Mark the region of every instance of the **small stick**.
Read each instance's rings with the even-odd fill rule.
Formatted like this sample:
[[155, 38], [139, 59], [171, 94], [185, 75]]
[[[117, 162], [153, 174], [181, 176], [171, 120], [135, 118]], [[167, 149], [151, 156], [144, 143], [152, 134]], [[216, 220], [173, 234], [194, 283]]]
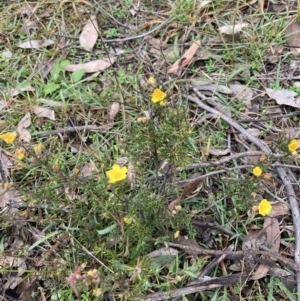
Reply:
[[[100, 41], [104, 43], [121, 43], [137, 39], [146, 37], [146, 36], [151, 34], [160, 29], [168, 23], [173, 20], [173, 17], [171, 17], [164, 22], [149, 31], [139, 35], [127, 37], [125, 38], [106, 39], [104, 39], [100, 37]], [[56, 36], [60, 36], [73, 39], [78, 39], [78, 37], [64, 35], [56, 34]]]
[[[80, 131], [85, 131], [87, 130], [92, 131], [107, 132], [109, 131], [105, 130], [105, 127], [103, 126], [86, 125], [82, 126], [76, 126], [61, 128], [59, 128], [55, 130], [46, 131], [33, 133], [32, 136], [42, 137], [46, 137], [52, 135], [68, 133]], [[107, 124], [106, 127], [107, 129]]]

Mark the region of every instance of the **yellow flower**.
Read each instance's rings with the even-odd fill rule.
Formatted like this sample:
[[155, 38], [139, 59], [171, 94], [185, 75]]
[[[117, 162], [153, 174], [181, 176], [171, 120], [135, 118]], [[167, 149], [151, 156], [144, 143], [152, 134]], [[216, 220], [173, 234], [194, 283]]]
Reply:
[[180, 231], [179, 230], [174, 233], [174, 237], [175, 239], [179, 237], [180, 235]]
[[176, 211], [181, 211], [182, 210], [182, 206], [180, 205], [176, 205], [175, 207]]
[[165, 106], [165, 104], [164, 100], [166, 96], [166, 93], [165, 93], [161, 90], [157, 88], [158, 89], [155, 89], [151, 96], [151, 99], [153, 103], [155, 103], [159, 102], [161, 106]]
[[7, 183], [3, 183], [5, 184], [3, 185], [5, 190], [6, 190], [10, 189], [11, 185], [10, 183], [6, 182]]
[[300, 144], [297, 139], [293, 139], [289, 142], [288, 147], [289, 151], [292, 153], [293, 153], [300, 148]]
[[40, 143], [34, 145], [33, 148], [35, 155], [39, 156], [40, 155], [41, 155], [43, 147], [43, 145], [40, 141]]
[[0, 139], [4, 141], [8, 144], [12, 144], [16, 138], [17, 137], [17, 133], [15, 132], [7, 132], [9, 133], [2, 134], [0, 135]]
[[25, 155], [25, 154], [21, 148], [18, 148], [16, 151], [16, 157], [19, 161], [20, 160], [24, 159]]
[[92, 291], [92, 295], [96, 297], [100, 297], [100, 296], [102, 292], [101, 288], [96, 288], [98, 289], [93, 289]]
[[126, 224], [131, 224], [136, 222], [136, 221], [133, 217], [125, 216], [123, 219]]
[[262, 172], [262, 170], [259, 166], [255, 166], [252, 171], [254, 176], [258, 177], [261, 176]]
[[137, 122], [142, 123], [146, 123], [151, 119], [148, 117], [138, 117], [137, 120]]
[[128, 169], [126, 166], [122, 167], [118, 164], [114, 164], [111, 169], [106, 172], [107, 177], [109, 178], [109, 182], [107, 182], [112, 184], [123, 180], [126, 179], [127, 175]]
[[263, 216], [267, 215], [271, 212], [272, 208], [272, 206], [270, 202], [266, 199], [265, 199], [261, 200], [261, 201], [258, 206], [258, 210], [259, 214], [261, 214]]
[[151, 76], [150, 78], [149, 76], [148, 82], [149, 84], [155, 87], [156, 86], [156, 82], [155, 78]]

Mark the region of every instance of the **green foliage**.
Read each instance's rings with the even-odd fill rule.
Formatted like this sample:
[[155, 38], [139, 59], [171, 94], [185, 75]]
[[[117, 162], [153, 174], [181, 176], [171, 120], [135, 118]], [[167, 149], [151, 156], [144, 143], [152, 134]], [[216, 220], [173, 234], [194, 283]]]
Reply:
[[[262, 90], [260, 73], [271, 70], [277, 71], [276, 82], [269, 82], [272, 88], [283, 89], [286, 85], [279, 74], [287, 60], [282, 59], [275, 67], [268, 61], [269, 54], [275, 49], [274, 43], [285, 44], [284, 31], [287, 19], [281, 15], [266, 11], [262, 15], [255, 1], [245, 10], [239, 11], [240, 4], [222, 0], [212, 1], [202, 6], [203, 2], [194, 0], [156, 1], [144, 1], [137, 16], [131, 15], [136, 1], [126, 0], [105, 8], [108, 14], [101, 13], [99, 20], [100, 35], [106, 38], [132, 36], [137, 33], [117, 24], [138, 25], [138, 33], [147, 32], [169, 14], [175, 18], [166, 27], [150, 35], [163, 41], [157, 50], [147, 38], [134, 40], [119, 45], [102, 43], [100, 38], [91, 53], [84, 51], [72, 36], [78, 37], [89, 10], [82, 12], [79, 1], [51, 1], [39, 3], [31, 19], [38, 18], [43, 10], [51, 10], [46, 18], [39, 18], [39, 25], [23, 33], [24, 17], [17, 3], [1, 4], [3, 40], [0, 57], [0, 87], [5, 108], [0, 124], [1, 132], [17, 128], [26, 111], [33, 116], [28, 130], [32, 135], [30, 143], [25, 143], [19, 136], [14, 145], [1, 144], [2, 153], [8, 156], [13, 165], [9, 167], [11, 185], [22, 197], [23, 202], [15, 215], [9, 206], [1, 208], [0, 251], [26, 256], [28, 264], [24, 278], [38, 275], [42, 285], [36, 290], [51, 300], [77, 300], [74, 289], [66, 279], [77, 271], [82, 277], [95, 269], [102, 281], [88, 282], [80, 281], [75, 285], [81, 295], [80, 300], [93, 301], [105, 299], [104, 294], [109, 292], [118, 300], [131, 300], [143, 297], [150, 292], [169, 291], [185, 286], [199, 275], [211, 260], [206, 256], [194, 256], [181, 252], [173, 256], [166, 254], [150, 258], [149, 253], [164, 247], [173, 240], [175, 231], [208, 247], [212, 247], [204, 241], [203, 229], [194, 227], [194, 219], [218, 222], [238, 235], [247, 233], [248, 226], [261, 227], [264, 218], [248, 214], [256, 203], [250, 195], [254, 192], [262, 195], [263, 177], [253, 177], [250, 168], [236, 168], [246, 163], [243, 158], [215, 165], [223, 156], [212, 155], [211, 150], [230, 148], [233, 154], [239, 151], [240, 146], [230, 126], [220, 118], [216, 119], [186, 100], [192, 94], [189, 79], [203, 77], [210, 81], [229, 84], [239, 82], [256, 90], [257, 96]], [[293, 296], [278, 279], [271, 277], [269, 283], [262, 281], [248, 290], [247, 300], [263, 300], [267, 295], [270, 300], [281, 293], [291, 300]], [[105, 58], [119, 48], [123, 49], [113, 66], [104, 72], [89, 74], [82, 70], [71, 73], [64, 70], [65, 65]], [[245, 109], [244, 101], [229, 95], [209, 91], [203, 91], [203, 96], [218, 98], [236, 120], [242, 120]], [[132, 165], [133, 178], [109, 185], [106, 173], [119, 159], [127, 166]], [[199, 38], [204, 43], [188, 64], [172, 75], [165, 71]], [[56, 44], [46, 49], [18, 49], [19, 40], [51, 38], [55, 34]], [[213, 288], [199, 293], [200, 300], [228, 300], [232, 291], [225, 288]], [[282, 162], [288, 164], [295, 163], [288, 150], [286, 137], [282, 134], [269, 145], [284, 154]], [[146, 82], [150, 76], [155, 77], [157, 84], [167, 95], [165, 107], [151, 102], [151, 94], [156, 86]], [[195, 176], [201, 176], [203, 181], [178, 203], [179, 209], [169, 211], [168, 206], [180, 197], [187, 184]], [[246, 17], [247, 26], [239, 34], [232, 36], [220, 35], [219, 28], [224, 24], [243, 22]], [[35, 116], [32, 109], [34, 105], [54, 108], [56, 121]], [[83, 125], [104, 126], [99, 130], [79, 130], [50, 135], [49, 131], [59, 128], [83, 126]], [[224, 248], [228, 242], [220, 232], [211, 231], [210, 240], [215, 248]], [[16, 160], [14, 153], [17, 147], [23, 147], [27, 157], [20, 162]], [[121, 106], [113, 121], [109, 116], [110, 105], [114, 102]], [[45, 76], [41, 71], [48, 60], [54, 60], [53, 69]], [[217, 265], [207, 276], [218, 277], [224, 273]], [[234, 294], [242, 296], [243, 284], [238, 283], [233, 286]], [[43, 143], [43, 151], [38, 155], [33, 148], [36, 143]], [[263, 123], [267, 128], [262, 135], [277, 123], [271, 120]], [[260, 162], [264, 170], [270, 169], [273, 157], [268, 162]], [[5, 57], [5, 47], [10, 48], [13, 57]], [[213, 164], [208, 167], [194, 167], [207, 161]], [[88, 165], [92, 172], [86, 176], [83, 171]], [[230, 243], [240, 245], [235, 237], [230, 237]], [[1, 269], [3, 275], [10, 273], [10, 267]], [[35, 263], [41, 259], [41, 266], [30, 265], [31, 260]], [[143, 116], [149, 116], [149, 120], [139, 121]], [[300, 94], [297, 86], [290, 89]], [[201, 56], [204, 48], [209, 56]], [[294, 242], [294, 236], [285, 240]], [[258, 113], [265, 114], [264, 108]], [[247, 129], [248, 124], [240, 123]], [[66, 47], [60, 47], [66, 41]]]
[[193, 136], [193, 130], [186, 121], [184, 108], [174, 109], [170, 107], [166, 108], [155, 105], [153, 118], [147, 123], [136, 123], [132, 125], [127, 139], [128, 151], [134, 160], [138, 159], [139, 164], [146, 165], [156, 160], [168, 160], [170, 163], [180, 167], [189, 164], [191, 158], [189, 154], [191, 149], [190, 146], [189, 138]]

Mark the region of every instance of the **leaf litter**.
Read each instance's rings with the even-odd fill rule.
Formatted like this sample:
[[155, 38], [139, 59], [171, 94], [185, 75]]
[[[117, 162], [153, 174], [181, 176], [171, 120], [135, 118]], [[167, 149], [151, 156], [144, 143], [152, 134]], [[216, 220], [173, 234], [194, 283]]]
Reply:
[[84, 69], [86, 73], [94, 73], [100, 71], [104, 71], [112, 65], [113, 65], [116, 60], [116, 58], [115, 57], [111, 57], [104, 59], [100, 60], [96, 60], [85, 63], [79, 64], [71, 64], [63, 68], [67, 71], [74, 72], [79, 70]]
[[79, 39], [81, 47], [87, 51], [92, 51], [92, 50], [94, 46], [97, 41], [98, 37], [98, 25], [97, 20], [95, 15], [91, 15], [89, 18], [89, 20], [85, 26], [84, 27], [80, 35]]
[[[281, 66], [272, 66], [262, 54], [259, 59], [248, 62], [238, 62], [239, 58], [233, 56], [223, 60], [227, 50], [222, 48], [221, 55], [217, 47], [221, 48], [223, 43], [228, 43], [230, 50], [234, 52], [235, 47], [231, 47], [233, 43], [238, 43], [236, 33], [246, 33], [239, 35], [239, 40], [249, 43], [253, 21], [249, 22], [242, 8], [240, 14], [242, 20], [233, 25], [226, 25], [224, 20], [215, 22], [211, 1], [202, 1], [197, 8], [197, 13], [203, 14], [203, 19], [191, 23], [187, 13], [187, 21], [182, 25], [180, 21], [169, 24], [166, 34], [162, 29], [159, 34], [153, 33], [146, 38], [140, 40], [135, 44], [129, 32], [125, 31], [124, 36], [130, 37], [130, 43], [123, 42], [112, 45], [118, 56], [118, 65], [113, 67], [118, 71], [124, 71], [124, 75], [120, 77], [120, 83], [118, 87], [122, 89], [122, 97], [109, 91], [104, 98], [98, 97], [100, 93], [110, 89], [114, 80], [108, 79], [106, 72], [117, 61], [114, 54], [111, 59], [107, 56], [112, 50], [104, 55], [105, 59], [97, 59], [99, 54], [103, 56], [103, 50], [96, 43], [98, 39], [98, 31], [107, 33], [106, 24], [97, 24], [96, 16], [91, 14], [91, 10], [82, 9], [81, 5], [90, 6], [90, 2], [82, 1], [72, 4], [65, 0], [59, 5], [60, 9], [69, 5], [74, 14], [89, 14], [85, 16], [88, 20], [84, 28], [75, 28], [79, 31], [82, 30], [79, 39], [80, 47], [89, 53], [88, 59], [82, 60], [81, 54], [70, 55], [71, 51], [60, 49], [62, 57], [67, 58], [76, 63], [66, 66], [62, 72], [64, 81], [70, 76], [72, 83], [80, 84], [80, 80], [85, 77], [85, 73], [95, 73], [95, 77], [89, 80], [83, 90], [79, 93], [63, 99], [57, 96], [56, 91], [50, 91], [30, 104], [31, 111], [36, 115], [32, 118], [29, 112], [17, 123], [17, 131], [21, 142], [37, 144], [43, 143], [30, 135], [31, 128], [39, 129], [41, 125], [49, 127], [50, 125], [56, 128], [61, 124], [65, 114], [83, 115], [85, 119], [91, 121], [95, 124], [102, 124], [104, 132], [99, 135], [84, 130], [84, 138], [78, 131], [74, 136], [62, 134], [60, 147], [76, 145], [76, 152], [72, 153], [70, 161], [80, 162], [81, 169], [76, 175], [85, 180], [79, 184], [69, 187], [63, 185], [64, 189], [56, 188], [55, 193], [64, 202], [63, 193], [69, 202], [60, 204], [64, 206], [69, 206], [71, 211], [74, 208], [83, 210], [84, 206], [89, 207], [85, 218], [89, 218], [91, 212], [97, 212], [93, 217], [96, 222], [90, 221], [89, 228], [98, 227], [101, 213], [98, 206], [92, 203], [94, 197], [106, 211], [103, 204], [106, 197], [113, 203], [113, 195], [118, 189], [108, 186], [102, 192], [105, 197], [86, 196], [87, 192], [81, 190], [82, 183], [90, 183], [90, 190], [99, 184], [98, 179], [104, 183], [103, 175], [108, 168], [101, 159], [99, 164], [89, 163], [82, 164], [82, 153], [90, 159], [94, 154], [96, 158], [108, 157], [111, 163], [118, 162], [128, 166], [128, 186], [131, 190], [126, 192], [124, 199], [118, 200], [118, 205], [125, 203], [124, 208], [129, 208], [138, 201], [134, 193], [141, 190], [155, 198], [156, 194], [162, 193], [163, 197], [161, 201], [166, 212], [164, 217], [166, 222], [181, 215], [186, 221], [189, 215], [203, 218], [206, 223], [205, 229], [197, 229], [197, 239], [189, 239], [180, 234], [178, 243], [185, 244], [185, 249], [177, 246], [175, 250], [169, 247], [163, 248], [158, 245], [156, 250], [147, 253], [149, 257], [167, 256], [169, 261], [174, 256], [183, 252], [188, 254], [187, 259], [178, 258], [183, 266], [188, 266], [188, 270], [180, 270], [191, 278], [195, 278], [204, 271], [197, 271], [193, 274], [189, 268], [194, 268], [193, 263], [199, 254], [199, 237], [204, 240], [200, 244], [206, 244], [207, 249], [216, 253], [227, 248], [228, 235], [235, 239], [241, 234], [237, 231], [246, 230], [238, 224], [236, 218], [241, 209], [231, 201], [232, 194], [237, 198], [233, 200], [237, 203], [246, 195], [240, 196], [236, 191], [220, 200], [212, 201], [217, 193], [225, 193], [227, 189], [221, 190], [219, 185], [230, 186], [236, 177], [239, 182], [238, 186], [249, 185], [255, 180], [246, 173], [250, 166], [244, 167], [245, 171], [240, 172], [239, 168], [243, 169], [242, 164], [261, 164], [266, 171], [261, 178], [256, 180], [261, 182], [256, 186], [260, 189], [268, 187], [269, 191], [260, 191], [260, 195], [266, 193], [268, 197], [272, 196], [284, 199], [288, 194], [284, 195], [283, 185], [274, 175], [276, 166], [272, 159], [284, 154], [287, 159], [286, 168], [293, 164], [296, 166], [298, 158], [295, 153], [293, 158], [286, 151], [281, 132], [289, 132], [289, 136], [293, 138], [300, 134], [292, 119], [288, 117], [280, 119], [287, 124], [280, 124], [279, 120], [275, 119], [274, 123], [262, 121], [264, 117], [268, 119], [275, 110], [271, 106], [277, 105], [277, 114], [285, 113], [289, 114], [293, 112], [290, 107], [299, 108], [298, 99], [298, 92], [289, 90], [289, 84], [279, 77], [284, 75], [279, 75], [275, 82], [280, 81], [280, 89], [274, 89], [275, 70], [280, 71]], [[152, 131], [159, 131], [163, 128], [164, 122], [159, 116], [170, 109], [174, 115], [178, 113], [178, 98], [186, 99], [196, 92], [203, 96], [203, 100], [208, 107], [216, 109], [217, 113], [209, 113], [204, 109], [188, 103], [184, 109], [188, 112], [189, 118], [208, 117], [202, 119], [201, 128], [197, 122], [193, 123], [197, 129], [197, 138], [189, 137], [188, 145], [193, 149], [195, 154], [205, 149], [206, 155], [193, 157], [196, 161], [191, 164], [211, 164], [208, 169], [199, 166], [197, 171], [193, 168], [175, 166], [170, 160], [155, 161], [154, 151], [150, 149], [146, 152], [140, 152], [138, 162], [127, 157], [126, 138], [123, 134], [137, 123], [140, 129], [146, 128], [153, 123]], [[246, 267], [251, 275], [251, 280], [267, 279], [267, 274], [276, 275], [289, 274], [284, 265], [278, 258], [264, 254], [260, 256], [261, 249], [266, 246], [278, 255], [282, 250], [283, 241], [279, 226], [278, 220], [291, 224], [291, 207], [281, 200], [280, 202], [272, 202], [272, 210], [268, 216], [251, 221], [248, 215], [250, 227], [256, 227], [256, 231], [250, 231], [247, 236], [243, 238], [244, 242], [241, 251], [234, 251], [229, 254], [225, 250], [221, 256], [231, 256], [238, 252], [243, 252], [242, 257], [234, 257], [239, 264], [246, 259]], [[130, 253], [133, 247], [126, 239], [131, 240], [135, 235], [126, 236], [129, 230], [133, 232], [135, 225], [124, 225], [123, 212], [116, 211], [114, 216], [115, 220], [114, 227], [107, 231], [96, 245], [104, 248], [110, 244], [121, 249], [124, 245], [124, 258]], [[131, 75], [137, 82], [140, 78], [136, 72], [141, 65], [135, 65], [137, 61], [147, 64], [147, 68], [143, 69], [144, 74], [140, 77], [147, 78], [155, 74], [157, 86], [167, 92], [168, 98], [167, 107], [157, 112], [155, 107], [150, 107], [148, 96], [153, 92], [151, 86], [145, 84], [141, 93], [134, 84], [134, 80], [130, 81]], [[77, 297], [81, 298], [78, 283], [85, 280], [85, 266], [80, 264], [80, 268], [75, 268], [67, 279]], [[29, 40], [19, 44], [13, 43], [24, 49], [35, 49], [41, 51], [46, 47], [52, 45], [55, 50], [57, 41], [50, 39], [40, 40]], [[165, 229], [158, 227], [162, 233], [149, 239], [157, 240], [156, 243], [161, 243], [160, 239], [165, 235], [170, 241], [173, 236], [172, 231], [189, 232], [185, 222], [181, 221], [176, 224], [176, 229], [169, 226]], [[259, 155], [251, 156], [251, 154], [260, 151], [250, 143], [254, 141], [249, 139], [249, 135], [253, 139], [260, 140], [272, 147], [272, 155], [262, 162]], [[147, 188], [151, 185], [151, 181], [141, 184], [140, 179], [144, 171], [143, 160], [146, 156], [154, 165], [145, 169], [155, 178], [155, 184], [150, 194]], [[41, 138], [50, 144], [49, 150], [45, 147], [46, 158], [52, 164], [56, 156], [55, 149], [52, 145], [56, 134], [48, 134]], [[245, 129], [244, 133], [235, 132], [233, 125], [221, 127], [225, 122], [221, 119], [224, 115], [237, 120]], [[71, 179], [69, 165], [65, 168], [64, 164], [55, 162], [52, 167], [48, 165], [49, 171], [53, 167], [57, 174], [61, 174]], [[13, 189], [3, 190], [3, 201], [6, 205], [13, 199], [18, 199], [18, 191]], [[224, 210], [227, 223], [217, 230], [210, 227], [216, 226], [215, 220], [218, 211]], [[148, 222], [145, 217], [150, 209], [143, 208], [146, 196], [137, 211], [138, 222]], [[14, 102], [19, 105], [26, 97], [22, 92], [26, 92], [20, 88], [11, 93]], [[141, 269], [137, 264], [136, 269], [129, 275], [125, 275], [133, 288], [136, 275], [142, 277]], [[195, 42], [187, 35], [183, 34], [181, 26], [186, 27], [186, 23], [190, 23], [190, 29], [197, 37]], [[84, 102], [88, 94], [92, 92], [93, 83], [97, 88], [97, 93], [93, 94], [93, 105], [86, 103], [78, 105], [80, 101]], [[60, 88], [65, 84], [51, 79], [51, 72], [43, 77], [46, 85], [52, 82]], [[208, 26], [204, 28], [200, 40], [198, 35], [199, 31], [198, 24], [214, 24], [215, 31], [210, 31]], [[4, 162], [5, 178], [10, 178], [9, 170], [13, 168], [19, 174], [19, 168]], [[244, 74], [236, 72], [235, 68], [239, 68], [240, 64], [249, 69], [249, 78], [244, 78]], [[131, 7], [128, 10], [129, 14], [142, 18], [144, 12]], [[252, 1], [251, 5], [256, 6], [259, 12], [264, 13], [263, 1]], [[289, 80], [296, 78], [299, 71], [296, 65], [289, 73]], [[170, 61], [174, 62], [174, 57], [166, 55], [169, 48], [176, 55], [183, 53], [170, 67]], [[5, 112], [12, 104], [11, 100], [3, 98], [5, 105], [1, 111]], [[156, 171], [153, 166], [159, 166], [159, 162], [168, 162], [163, 172], [159, 167]], [[137, 116], [147, 112], [146, 119], [141, 122], [135, 117], [134, 109]], [[145, 26], [139, 27], [145, 30], [147, 26], [152, 26], [157, 20], [144, 22]], [[220, 281], [217, 285], [222, 286], [227, 285], [221, 275], [216, 281]], [[290, 40], [288, 44], [291, 50], [297, 44], [297, 40]], [[208, 204], [209, 209], [201, 208], [201, 204], [207, 200], [213, 204]], [[101, 146], [90, 142], [96, 137], [101, 139]], [[35, 16], [30, 10], [24, 9], [24, 16]], [[32, 95], [39, 94], [33, 87], [26, 91]], [[167, 145], [172, 138], [168, 136], [163, 139], [163, 143]], [[179, 132], [183, 128], [177, 128], [175, 122], [173, 123], [174, 133]], [[80, 76], [76, 73], [71, 75], [63, 71], [76, 72], [84, 70]], [[17, 144], [7, 151], [14, 153], [16, 147], [23, 147]], [[42, 154], [34, 151], [39, 160], [44, 159]], [[221, 260], [221, 266], [226, 269], [228, 262]], [[175, 74], [176, 80], [171, 80], [165, 76]], [[214, 285], [209, 285], [204, 289], [212, 291], [215, 287]], [[173, 293], [176, 288], [173, 284], [167, 293]], [[236, 274], [238, 280], [233, 284], [238, 284], [243, 275]], [[121, 147], [115, 144], [115, 137], [121, 141]], [[123, 263], [115, 263], [116, 267], [124, 269]], [[274, 62], [278, 63], [280, 54], [276, 53]], [[267, 173], [271, 170], [271, 180], [267, 181]], [[42, 176], [39, 172], [34, 180], [38, 181]], [[123, 283], [113, 284], [121, 290]], [[103, 115], [96, 113], [99, 109], [94, 108], [101, 107]], [[288, 232], [288, 238], [293, 239], [293, 232]], [[279, 267], [277, 271], [270, 263], [275, 263]], [[176, 210], [176, 206], [183, 206], [183, 211]], [[237, 297], [232, 289], [230, 293], [232, 298]], [[293, 37], [296, 30], [288, 28]], [[261, 68], [254, 65], [260, 63], [266, 64]], [[271, 52], [277, 47], [270, 43]], [[164, 152], [158, 151], [156, 155], [163, 156]], [[70, 229], [73, 229], [71, 223], [73, 218], [69, 218]], [[246, 153], [248, 154], [238, 158], [234, 156]], [[254, 108], [254, 101], [258, 99], [258, 105]], [[164, 264], [164, 269], [168, 269], [168, 261]], [[246, 209], [239, 217], [246, 216]], [[236, 225], [237, 229], [231, 226], [233, 220]], [[179, 34], [179, 42], [173, 37]], [[131, 46], [132, 54], [126, 53]], [[234, 162], [234, 167], [228, 164], [226, 162]], [[264, 22], [264, 18], [259, 16], [260, 22]], [[50, 107], [61, 107], [55, 111]], [[126, 268], [133, 269], [128, 262]], [[151, 49], [145, 48], [145, 44], [150, 45]], [[267, 141], [271, 134], [276, 136]], [[245, 115], [250, 116], [249, 120], [244, 119]], [[117, 157], [124, 152], [124, 158]], [[235, 247], [240, 249], [240, 244], [236, 243]], [[157, 289], [152, 287], [149, 291], [153, 292]], [[109, 17], [111, 22], [118, 19]], [[110, 135], [110, 131], [115, 135], [113, 139]], [[241, 295], [245, 293], [245, 289], [241, 289]], [[71, 52], [76, 53], [77, 49], [73, 48]], [[250, 162], [249, 158], [255, 158], [255, 161]], [[258, 283], [263, 287], [264, 280]], [[137, 100], [135, 95], [139, 95], [141, 99]], [[213, 219], [214, 225], [207, 221]], [[218, 232], [219, 238], [215, 240], [215, 236]], [[295, 166], [293, 173], [298, 174]], [[39, 119], [44, 118], [43, 125]], [[171, 155], [172, 150], [165, 151]], [[205, 258], [215, 257], [211, 254]], [[242, 273], [243, 269], [234, 271]], [[113, 295], [113, 286], [110, 287], [112, 293], [108, 290]], [[165, 240], [162, 245], [168, 246]], [[174, 23], [178, 23], [179, 27], [175, 27]], [[66, 39], [57, 35], [58, 39]], [[230, 65], [231, 61], [238, 65]], [[55, 121], [55, 123], [47, 123], [47, 121]], [[125, 129], [118, 127], [120, 123]], [[230, 235], [225, 231], [233, 231]], [[200, 57], [202, 50], [205, 55]], [[214, 239], [216, 244], [210, 244]], [[247, 55], [251, 56], [252, 49]], [[253, 83], [255, 76], [258, 80]], [[34, 29], [40, 31], [39, 26]], [[147, 135], [152, 132], [146, 130]], [[297, 181], [292, 182], [295, 187]], [[151, 229], [148, 224], [145, 228]], [[159, 274], [160, 280], [164, 277]], [[154, 138], [152, 142], [158, 143]], [[42, 248], [47, 248], [45, 243]], [[255, 39], [250, 43], [256, 43]], [[187, 75], [183, 79], [182, 74]], [[123, 117], [123, 123], [119, 122]], [[105, 146], [105, 152], [101, 147]], [[232, 212], [230, 218], [228, 212]], [[227, 238], [221, 232], [226, 233]], [[255, 46], [260, 47], [258, 42]], [[107, 143], [114, 140], [112, 144]], [[182, 183], [181, 180], [189, 182]], [[139, 256], [143, 258], [142, 252]], [[256, 262], [258, 256], [260, 261]], [[298, 269], [296, 263], [294, 268]], [[70, 156], [67, 150], [66, 155]], [[102, 229], [109, 229], [107, 226]], [[226, 134], [221, 137], [221, 133]], [[221, 176], [216, 176], [220, 172]], [[172, 274], [167, 276], [172, 278]], [[174, 278], [174, 283], [178, 281]], [[157, 259], [156, 263], [161, 262]], [[203, 280], [202, 275], [199, 279]], [[189, 125], [190, 118], [187, 122]], [[248, 279], [244, 281], [252, 281]]]

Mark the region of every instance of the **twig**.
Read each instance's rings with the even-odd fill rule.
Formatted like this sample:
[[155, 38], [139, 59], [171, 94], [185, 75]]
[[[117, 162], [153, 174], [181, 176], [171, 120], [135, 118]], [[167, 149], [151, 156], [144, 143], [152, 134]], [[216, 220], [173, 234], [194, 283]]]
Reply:
[[[295, 230], [295, 262], [298, 266], [300, 263], [300, 213], [298, 203], [296, 199], [294, 189], [289, 179], [287, 172], [280, 166], [276, 166], [277, 171], [285, 187], [289, 201], [292, 213], [294, 226]], [[196, 104], [203, 109], [211, 113], [215, 114], [221, 118], [244, 135], [247, 139], [258, 147], [267, 154], [271, 154], [270, 148], [264, 143], [260, 140], [254, 137], [250, 134], [241, 126], [229, 117], [225, 115], [205, 104], [197, 97], [206, 98], [194, 88], [193, 90], [198, 97], [192, 96], [188, 96], [188, 99]], [[296, 273], [297, 283], [297, 289], [298, 301], [300, 301], [300, 273], [298, 269]]]
[[263, 151], [266, 153], [271, 153], [271, 152], [268, 146], [264, 143], [258, 139], [257, 139], [251, 135], [240, 125], [227, 116], [215, 109], [203, 103], [198, 97], [203, 98], [203, 96], [195, 89], [193, 89], [196, 94], [199, 97], [192, 96], [188, 96], [187, 99], [195, 103], [200, 107], [205, 110], [220, 117], [230, 125], [240, 132], [242, 134], [251, 142], [256, 145]]
[[179, 289], [175, 289], [169, 292], [160, 292], [145, 296], [144, 298], [136, 298], [132, 300], [153, 301], [167, 300], [170, 298], [195, 293], [200, 291], [207, 290], [214, 288], [226, 286], [246, 281], [250, 276], [246, 273], [238, 273], [232, 275], [214, 278], [208, 280], [204, 280], [195, 284], [195, 285], [183, 287]]
[[[85, 130], [93, 131], [97, 131], [106, 133], [108, 132], [107, 127], [107, 126], [108, 125], [102, 126], [87, 125], [83, 125], [85, 126], [76, 126], [61, 128], [59, 128], [55, 130], [46, 131], [33, 133], [32, 136], [42, 137], [46, 137], [52, 135], [68, 133], [80, 131], [87, 131]], [[105, 127], [105, 126], [106, 126], [106, 130]]]
[[101, 39], [102, 42], [109, 43], [119, 43], [126, 42], [128, 41], [137, 39], [146, 37], [146, 36], [151, 34], [160, 29], [168, 23], [173, 20], [173, 17], [171, 17], [164, 22], [149, 31], [139, 35], [124, 38], [108, 39]]
[[[198, 275], [197, 279], [199, 280], [210, 273], [216, 265], [217, 265], [227, 257], [227, 254], [223, 254], [223, 255], [218, 256], [213, 259], [206, 267], [202, 269], [201, 273]], [[234, 247], [234, 245], [230, 245], [226, 250], [227, 252], [229, 251], [233, 251]], [[188, 284], [189, 286], [194, 284], [194, 281]]]
[[[146, 36], [151, 34], [160, 29], [168, 23], [173, 20], [173, 17], [171, 17], [164, 22], [149, 31], [139, 35], [126, 37], [126, 38], [105, 39], [103, 39], [102, 37], [100, 41], [104, 43], [121, 43], [137, 39], [146, 37]], [[62, 36], [68, 38], [74, 39], [78, 39], [78, 37], [64, 35], [56, 34], [56, 36]]]
[[[188, 253], [191, 253], [195, 255], [208, 255], [214, 257], [226, 254], [228, 259], [243, 260], [244, 256], [244, 251], [226, 251], [206, 249], [200, 246], [180, 244], [176, 243], [168, 242], [168, 246], [182, 249]], [[281, 262], [285, 265], [287, 265], [296, 272], [300, 272], [300, 264], [294, 262], [294, 261], [287, 258], [265, 247], [264, 250], [255, 250], [256, 255], [263, 255], [270, 256]], [[276, 265], [274, 261], [270, 260], [264, 259], [258, 256], [253, 256], [254, 261], [258, 263], [262, 263], [272, 267]]]
[[[205, 162], [195, 163], [191, 164], [184, 168], [184, 170], [189, 170], [197, 168], [205, 167], [218, 166], [230, 161], [233, 160], [243, 157], [254, 156], [260, 156], [265, 154], [265, 152], [261, 151], [250, 151], [246, 152], [238, 153], [228, 156], [224, 157], [219, 160], [218, 160], [211, 162]], [[284, 155], [280, 154], [272, 154], [273, 157], [278, 158], [282, 157]], [[179, 169], [177, 170], [181, 170], [183, 169]]]
[[244, 238], [243, 235], [238, 235], [234, 232], [226, 228], [215, 222], [207, 222], [194, 219], [193, 218], [192, 223], [195, 226], [206, 228], [210, 228], [221, 232], [231, 236], [233, 237], [237, 237], [237, 239], [241, 242], [243, 242]]

